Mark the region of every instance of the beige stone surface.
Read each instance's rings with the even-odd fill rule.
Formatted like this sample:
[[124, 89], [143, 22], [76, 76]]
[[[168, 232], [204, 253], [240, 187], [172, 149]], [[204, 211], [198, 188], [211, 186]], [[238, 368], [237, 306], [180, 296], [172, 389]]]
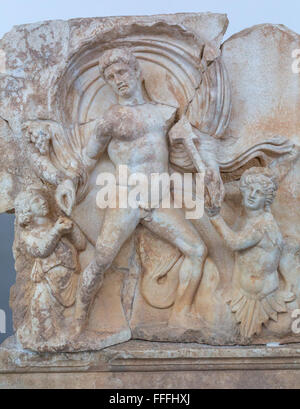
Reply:
[[121, 372], [107, 373], [65, 374], [53, 374], [49, 373], [37, 374], [14, 374], [0, 375], [0, 389], [7, 389], [111, 389], [120, 390], [124, 389], [141, 390], [139, 395], [142, 395], [142, 389], [148, 389], [150, 384], [154, 394], [156, 389], [161, 390], [163, 384], [164, 390], [173, 389], [257, 389], [299, 389], [300, 383], [298, 370], [261, 371], [251, 370], [252, 371], [228, 370], [225, 371], [200, 371], [168, 372], [161, 371], [155, 372], [139, 372], [127, 373]]
[[60, 389], [64, 388], [77, 389], [100, 389], [104, 388], [115, 389], [149, 389], [149, 385], [154, 389], [204, 389], [208, 388], [217, 389], [258, 389], [298, 389], [300, 380], [299, 371], [300, 366], [299, 355], [299, 345], [287, 345], [278, 347], [219, 347], [201, 346], [193, 344], [157, 343], [141, 341], [132, 341], [97, 352], [91, 352], [56, 354], [39, 354], [22, 351], [11, 337], [0, 349], [0, 389], [12, 388], [31, 389]]
[[[17, 279], [10, 293], [19, 352], [27, 359], [31, 356], [28, 350], [55, 354], [51, 359], [65, 359], [57, 353], [81, 352], [105, 349], [104, 355], [87, 353], [86, 357], [106, 369], [110, 346], [124, 343], [124, 355], [136, 344], [125, 343], [134, 338], [160, 342], [150, 347], [165, 354], [166, 363], [171, 358], [161, 342], [173, 342], [167, 348], [180, 348], [183, 360], [191, 353], [205, 354], [198, 344], [221, 346], [298, 343], [300, 337], [292, 326], [300, 296], [299, 263], [299, 141], [300, 76], [292, 71], [292, 51], [300, 47], [300, 36], [285, 27], [266, 24], [246, 29], [221, 44], [228, 22], [226, 15], [208, 13], [188, 13], [171, 15], [76, 19], [68, 21], [51, 21], [15, 27], [0, 40], [0, 212], [14, 211], [16, 215], [14, 251]], [[154, 202], [142, 197], [136, 207], [122, 207], [122, 189], [134, 194], [134, 187], [124, 176], [127, 171], [129, 177], [143, 174], [146, 193], [154, 186], [152, 175], [192, 175], [190, 191], [196, 198], [193, 209], [202, 211], [192, 219], [186, 198], [181, 209], [177, 208], [176, 185], [152, 190]], [[103, 209], [99, 204], [101, 178], [108, 174], [116, 179], [118, 190], [114, 207]], [[290, 349], [275, 349], [272, 357], [263, 348], [258, 350], [266, 363], [288, 350], [278, 368], [290, 364]], [[234, 354], [238, 363], [245, 349], [210, 349], [213, 354]], [[120, 384], [129, 385], [128, 375], [118, 375]], [[97, 376], [101, 385], [106, 385], [110, 376]], [[194, 343], [191, 350], [181, 347], [185, 342]], [[174, 369], [174, 386], [180, 377]], [[191, 371], [190, 383], [198, 385]], [[171, 207], [165, 208], [164, 201], [169, 198]], [[210, 374], [204, 382], [211, 383]], [[226, 382], [220, 373], [220, 382]]]

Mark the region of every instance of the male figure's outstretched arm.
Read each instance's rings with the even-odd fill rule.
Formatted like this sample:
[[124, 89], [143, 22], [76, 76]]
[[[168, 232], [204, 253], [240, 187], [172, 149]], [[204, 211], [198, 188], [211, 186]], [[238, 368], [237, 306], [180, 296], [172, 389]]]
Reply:
[[223, 182], [220, 175], [219, 168], [215, 153], [216, 146], [215, 146], [213, 138], [209, 135], [203, 133], [191, 126], [187, 118], [183, 117], [180, 121], [176, 123], [169, 133], [170, 142], [171, 144], [182, 143], [185, 147], [197, 171], [205, 173], [206, 199], [207, 204], [211, 207], [220, 208], [224, 198], [225, 192]]

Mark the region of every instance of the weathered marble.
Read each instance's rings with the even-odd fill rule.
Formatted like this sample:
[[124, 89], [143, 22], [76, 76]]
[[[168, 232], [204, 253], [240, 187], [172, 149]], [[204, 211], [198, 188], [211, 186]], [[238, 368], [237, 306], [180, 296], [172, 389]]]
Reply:
[[228, 389], [269, 388], [284, 389], [289, 388], [298, 389], [300, 385], [299, 369], [300, 365], [300, 355], [299, 345], [238, 347], [214, 347], [205, 345], [199, 348], [199, 344], [159, 343], [143, 341], [131, 341], [95, 352], [63, 353], [50, 353], [40, 354], [32, 352], [25, 352], [12, 336], [0, 348], [0, 389], [8, 388], [79, 389], [100, 389], [104, 388], [115, 389], [149, 389], [150, 384], [152, 389], [207, 389], [224, 388]]
[[[49, 360], [65, 360], [58, 354], [75, 352], [74, 360], [88, 359], [80, 370], [112, 370], [107, 364], [112, 347], [102, 353], [93, 352], [121, 343], [125, 356], [136, 343], [126, 341], [138, 339], [149, 341], [155, 351], [153, 371], [158, 370], [156, 360], [161, 353], [166, 363], [180, 344], [180, 359], [189, 360], [188, 351], [204, 359], [208, 350], [213, 354], [232, 354], [249, 370], [252, 361], [243, 360], [244, 348], [228, 349], [224, 346], [300, 342], [292, 312], [299, 308], [300, 292], [299, 249], [300, 237], [299, 220], [300, 75], [292, 71], [292, 51], [300, 48], [300, 36], [284, 27], [267, 24], [253, 27], [235, 35], [221, 44], [228, 22], [225, 15], [206, 13], [173, 15], [77, 19], [68, 21], [52, 21], [15, 27], [0, 40], [0, 212], [10, 211], [16, 214], [14, 253], [18, 278], [10, 293], [18, 346], [1, 349], [0, 371], [19, 371], [16, 361], [22, 363], [30, 373], [36, 352], [55, 353]], [[137, 175], [144, 177], [136, 207], [122, 201], [125, 191], [131, 199], [136, 195]], [[180, 209], [178, 203], [182, 190], [175, 181], [191, 175], [190, 186], [185, 178], [184, 193], [191, 193], [192, 208], [186, 195]], [[99, 194], [106, 176], [115, 177], [117, 190]], [[291, 369], [288, 356], [297, 350], [287, 346], [278, 369]], [[153, 179], [154, 174], [172, 176], [172, 182], [158, 188]], [[270, 350], [259, 347], [259, 356], [267, 363]], [[282, 349], [273, 349], [272, 359], [280, 356]], [[104, 210], [99, 199], [109, 201], [110, 206]], [[108, 378], [99, 379], [100, 384], [105, 386]], [[180, 343], [192, 343], [186, 350]], [[199, 344], [221, 347], [208, 349]], [[162, 342], [171, 342], [165, 350]], [[145, 359], [145, 341], [142, 354]]]

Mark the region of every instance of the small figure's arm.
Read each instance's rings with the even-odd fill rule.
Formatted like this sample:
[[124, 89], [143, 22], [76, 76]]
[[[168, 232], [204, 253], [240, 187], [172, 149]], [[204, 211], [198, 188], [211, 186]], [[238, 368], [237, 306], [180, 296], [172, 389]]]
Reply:
[[214, 226], [218, 232], [228, 245], [233, 251], [239, 251], [247, 249], [252, 247], [258, 244], [262, 240], [263, 236], [261, 229], [258, 229], [257, 223], [252, 225], [251, 227], [246, 230], [243, 230], [239, 232], [235, 232], [230, 229], [222, 217], [219, 214], [210, 218], [211, 222]]
[[53, 252], [58, 244], [60, 239], [62, 235], [69, 233], [73, 226], [72, 221], [64, 217], [60, 217], [52, 228], [46, 232], [40, 232], [38, 236], [31, 233], [23, 232], [22, 238], [26, 246], [27, 251], [36, 258], [45, 258], [50, 256]]
[[78, 251], [83, 251], [86, 249], [87, 241], [86, 237], [85, 236], [80, 229], [77, 224], [73, 222], [73, 228], [71, 231], [68, 235], [68, 236], [70, 239], [70, 240], [74, 245]]
[[294, 145], [290, 152], [287, 153], [275, 159], [270, 163], [268, 167], [272, 170], [273, 170], [276, 176], [277, 176], [278, 182], [281, 182], [290, 170], [292, 166], [293, 163], [299, 158], [300, 154], [300, 147], [296, 145]]
[[44, 156], [39, 153], [35, 150], [33, 146], [29, 146], [28, 148], [32, 165], [37, 176], [44, 180], [52, 185], [57, 186], [65, 180], [66, 178], [65, 174], [57, 169], [52, 163], [48, 156]]
[[50, 125], [41, 121], [28, 121], [24, 123], [22, 128], [27, 140], [27, 154], [37, 176], [43, 180], [57, 187], [66, 177], [64, 173], [56, 168], [51, 161], [50, 156], [51, 132]]

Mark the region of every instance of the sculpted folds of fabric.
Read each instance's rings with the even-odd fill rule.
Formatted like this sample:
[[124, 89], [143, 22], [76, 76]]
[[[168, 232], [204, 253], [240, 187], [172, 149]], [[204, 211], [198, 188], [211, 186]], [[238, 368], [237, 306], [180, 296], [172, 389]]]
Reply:
[[[300, 36], [285, 27], [266, 24], [250, 28], [222, 42], [228, 23], [226, 15], [207, 13], [135, 17], [96, 18], [46, 22], [15, 27], [0, 41], [0, 193], [0, 211], [15, 213], [14, 257], [17, 276], [10, 298], [17, 341], [22, 348], [40, 352], [69, 352], [98, 350], [133, 339], [215, 345], [243, 345], [299, 342], [300, 338], [293, 329], [293, 312], [300, 307], [300, 271], [299, 267], [300, 227], [299, 149], [300, 143], [300, 78], [293, 68], [293, 50], [300, 49]], [[190, 193], [198, 213], [190, 207], [185, 195], [182, 206], [177, 205], [180, 192]], [[145, 196], [139, 191], [136, 207], [128, 203], [137, 193], [137, 177], [142, 180]], [[179, 180], [184, 181], [183, 192], [178, 187]], [[99, 203], [101, 198], [109, 204], [106, 208]], [[107, 185], [114, 180], [113, 191]], [[124, 206], [124, 193], [129, 201]]]

